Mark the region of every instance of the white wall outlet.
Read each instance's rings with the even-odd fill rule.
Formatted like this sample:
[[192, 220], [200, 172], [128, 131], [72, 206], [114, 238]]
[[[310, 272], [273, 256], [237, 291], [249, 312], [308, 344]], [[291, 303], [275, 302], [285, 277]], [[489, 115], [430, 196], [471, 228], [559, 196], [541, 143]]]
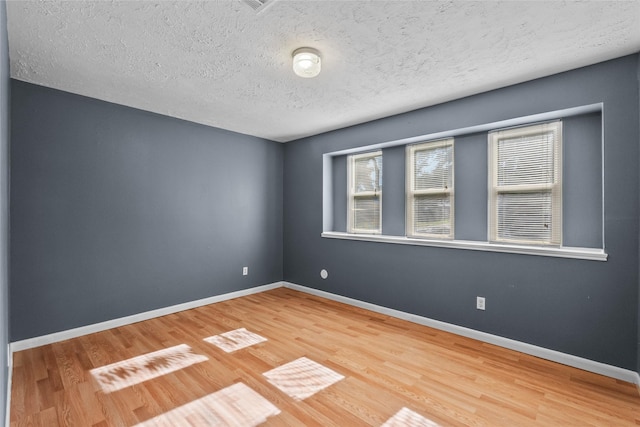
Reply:
[[479, 310], [485, 310], [485, 297], [482, 297], [478, 296], [476, 300], [476, 308]]
[[243, 266], [242, 273], [244, 276], [248, 275], [248, 267], [245, 266], [244, 268]]

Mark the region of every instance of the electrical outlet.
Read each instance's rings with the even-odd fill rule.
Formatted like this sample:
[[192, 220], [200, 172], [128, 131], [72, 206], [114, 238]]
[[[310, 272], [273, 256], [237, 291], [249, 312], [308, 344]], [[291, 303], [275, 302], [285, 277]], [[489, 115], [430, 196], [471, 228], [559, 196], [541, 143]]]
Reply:
[[243, 267], [242, 273], [244, 276], [248, 275], [248, 267], [244, 266], [246, 267]]
[[479, 310], [485, 310], [485, 297], [482, 297], [478, 296], [476, 302], [476, 308]]

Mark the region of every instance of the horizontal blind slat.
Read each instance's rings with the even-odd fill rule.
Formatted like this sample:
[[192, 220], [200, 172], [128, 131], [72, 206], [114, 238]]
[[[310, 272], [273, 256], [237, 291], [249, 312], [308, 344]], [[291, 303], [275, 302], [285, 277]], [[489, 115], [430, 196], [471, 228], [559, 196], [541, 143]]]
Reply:
[[417, 233], [435, 235], [442, 235], [447, 236], [451, 234], [451, 200], [449, 196], [418, 196], [414, 198], [414, 231]]
[[380, 219], [380, 198], [376, 196], [372, 197], [361, 197], [354, 199], [353, 216], [354, 220], [353, 224], [353, 228], [360, 230], [376, 231], [379, 227]]
[[348, 226], [349, 232], [356, 233], [377, 233], [381, 232], [381, 207], [382, 185], [382, 152], [379, 151], [370, 153], [357, 154], [349, 156], [349, 169], [350, 183], [349, 187]]
[[407, 234], [414, 236], [426, 236], [446, 238], [453, 238], [453, 229], [454, 145], [454, 140], [450, 138], [443, 140], [426, 142], [408, 147], [407, 204], [408, 215]]
[[561, 121], [489, 133], [490, 144], [492, 184], [490, 200], [492, 212], [490, 220], [490, 235], [495, 240], [547, 244], [560, 244], [561, 234], [561, 173]]

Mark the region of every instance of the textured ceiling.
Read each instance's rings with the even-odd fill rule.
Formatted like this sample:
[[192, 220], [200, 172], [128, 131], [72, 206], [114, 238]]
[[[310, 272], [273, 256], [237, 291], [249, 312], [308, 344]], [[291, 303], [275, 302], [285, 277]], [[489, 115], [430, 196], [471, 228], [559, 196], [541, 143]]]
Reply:
[[[259, 14], [240, 1], [132, 1], [128, 2], [86, 1], [7, 1], [11, 72], [12, 78], [242, 133], [280, 141], [287, 141], [426, 106], [640, 51], [640, 1], [524, 2], [481, 1], [300, 1], [276, 0]], [[291, 72], [291, 52], [300, 46], [312, 46], [323, 53], [323, 71], [316, 79], [301, 79]]]

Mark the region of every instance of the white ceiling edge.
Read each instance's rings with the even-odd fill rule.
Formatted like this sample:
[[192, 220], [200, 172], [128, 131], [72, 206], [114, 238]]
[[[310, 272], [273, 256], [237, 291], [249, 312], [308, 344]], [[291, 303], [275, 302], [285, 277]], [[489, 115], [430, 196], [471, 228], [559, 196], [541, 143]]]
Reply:
[[[257, 137], [282, 142], [295, 140], [578, 68], [640, 51], [640, 2], [551, 2], [311, 1], [276, 1], [259, 15], [239, 1], [183, 2], [109, 2], [7, 1], [11, 75], [15, 79]], [[323, 72], [315, 79], [300, 79], [291, 71], [291, 52], [302, 45], [318, 48], [323, 56]]]

